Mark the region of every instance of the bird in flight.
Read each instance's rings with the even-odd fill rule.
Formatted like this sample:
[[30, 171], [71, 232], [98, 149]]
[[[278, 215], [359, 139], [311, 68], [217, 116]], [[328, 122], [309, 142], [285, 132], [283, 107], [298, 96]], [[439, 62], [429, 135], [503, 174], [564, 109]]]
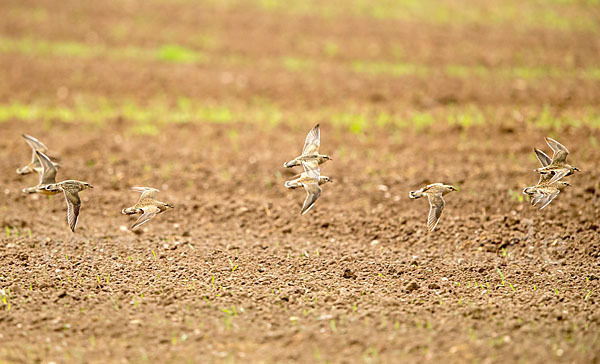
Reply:
[[429, 201], [430, 207], [427, 223], [428, 231], [433, 231], [439, 222], [442, 212], [445, 206], [443, 196], [453, 191], [457, 191], [458, 189], [451, 185], [447, 185], [440, 183], [435, 183], [426, 186], [418, 190], [409, 192], [409, 197], [413, 199], [417, 199], [423, 196], [427, 196]]

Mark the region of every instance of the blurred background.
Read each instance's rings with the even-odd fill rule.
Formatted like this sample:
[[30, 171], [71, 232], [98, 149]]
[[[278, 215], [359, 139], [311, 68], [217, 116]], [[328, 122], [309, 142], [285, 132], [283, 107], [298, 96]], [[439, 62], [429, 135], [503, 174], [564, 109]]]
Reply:
[[465, 126], [500, 123], [516, 126], [526, 123], [546, 128], [600, 124], [600, 114], [597, 103], [600, 98], [600, 8], [597, 0], [398, 0], [289, 1], [275, 0], [194, 0], [60, 1], [6, 0], [1, 2], [0, 41], [0, 122], [23, 120], [101, 124], [119, 119], [129, 123], [129, 133], [156, 136], [166, 124], [194, 122], [228, 123], [237, 122], [274, 126], [283, 123], [302, 123], [303, 129], [316, 121], [325, 121], [362, 133], [369, 126], [421, 129], [436, 124]]

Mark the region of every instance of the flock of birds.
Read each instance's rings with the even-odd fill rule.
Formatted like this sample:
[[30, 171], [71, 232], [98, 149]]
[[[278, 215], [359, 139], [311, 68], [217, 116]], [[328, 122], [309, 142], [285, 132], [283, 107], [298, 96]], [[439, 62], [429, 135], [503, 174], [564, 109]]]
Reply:
[[533, 149], [542, 166], [536, 170], [540, 175], [537, 185], [525, 188], [522, 192], [531, 198], [531, 202], [534, 206], [539, 204], [541, 210], [545, 207], [565, 188], [571, 184], [561, 179], [572, 174], [579, 169], [566, 163], [566, 159], [569, 153], [567, 148], [552, 138], [545, 138], [546, 142], [553, 151], [553, 157], [551, 158], [542, 151], [536, 148]]
[[[535, 153], [542, 166], [535, 170], [541, 175], [537, 185], [524, 188], [523, 193], [530, 197], [532, 205], [539, 205], [539, 209], [546, 207], [569, 183], [561, 180], [565, 177], [569, 176], [579, 169], [566, 163], [566, 159], [569, 153], [568, 149], [552, 138], [546, 137], [546, 142], [554, 152], [553, 157], [549, 157], [541, 150], [534, 148]], [[320, 140], [320, 129], [318, 123], [307, 135], [301, 155], [287, 162], [282, 166], [289, 168], [302, 165], [305, 171], [296, 178], [285, 182], [285, 187], [292, 189], [304, 187], [307, 194], [300, 213], [305, 214], [312, 208], [322, 192], [321, 185], [332, 181], [330, 177], [320, 175], [320, 165], [331, 159], [328, 155], [319, 154]], [[409, 192], [409, 198], [416, 199], [426, 196], [429, 200], [430, 208], [427, 221], [427, 226], [430, 231], [434, 230], [438, 223], [445, 205], [443, 196], [458, 189], [454, 186], [441, 183], [433, 183], [418, 190]]]
[[[67, 207], [67, 219], [70, 229], [74, 232], [76, 227], [81, 206], [81, 200], [78, 193], [88, 188], [94, 188], [89, 183], [76, 180], [67, 180], [56, 183], [56, 176], [60, 165], [52, 161], [46, 154], [49, 150], [41, 141], [27, 134], [21, 135], [32, 149], [32, 159], [30, 163], [23, 167], [17, 169], [17, 174], [24, 175], [35, 172], [39, 174], [39, 182], [36, 186], [23, 189], [23, 193], [31, 194], [36, 193], [47, 195], [55, 195], [61, 192], [64, 194]], [[170, 204], [161, 202], [155, 199], [158, 190], [153, 188], [145, 187], [133, 187], [132, 190], [142, 193], [137, 203], [131, 207], [123, 209], [122, 213], [127, 215], [136, 214], [142, 214], [131, 227], [132, 230], [145, 223], [158, 214], [170, 208], [174, 208]]]
[[[60, 165], [54, 162], [46, 155], [48, 148], [41, 142], [32, 136], [23, 134], [25, 140], [32, 149], [32, 160], [28, 165], [17, 169], [17, 173], [23, 175], [36, 172], [40, 175], [38, 185], [23, 189], [23, 193], [38, 193], [47, 195], [64, 194], [67, 207], [67, 222], [74, 233], [81, 206], [80, 191], [93, 187], [89, 183], [76, 180], [67, 180], [56, 183], [56, 175]], [[567, 148], [552, 138], [546, 137], [546, 142], [553, 151], [552, 159], [538, 148], [533, 149], [542, 166], [534, 170], [540, 174], [538, 184], [524, 188], [523, 193], [529, 196], [532, 204], [542, 209], [555, 199], [562, 190], [570, 184], [562, 179], [580, 170], [566, 163], [569, 152]], [[322, 192], [321, 185], [332, 181], [330, 177], [320, 175], [320, 165], [331, 159], [328, 155], [319, 153], [320, 141], [320, 127], [318, 123], [307, 135], [301, 155], [283, 164], [285, 168], [291, 168], [302, 165], [304, 171], [295, 178], [285, 182], [284, 186], [289, 189], [304, 188], [307, 194], [301, 210], [302, 215], [306, 214], [314, 205]], [[124, 215], [141, 214], [131, 227], [132, 231], [154, 217], [174, 206], [157, 200], [156, 196], [159, 190], [148, 187], [133, 187], [131, 190], [142, 193], [136, 204], [121, 211]], [[458, 189], [454, 186], [441, 183], [434, 183], [409, 193], [410, 199], [417, 199], [424, 196], [428, 198], [430, 206], [427, 222], [428, 230], [433, 231], [439, 222], [445, 203], [443, 196]]]

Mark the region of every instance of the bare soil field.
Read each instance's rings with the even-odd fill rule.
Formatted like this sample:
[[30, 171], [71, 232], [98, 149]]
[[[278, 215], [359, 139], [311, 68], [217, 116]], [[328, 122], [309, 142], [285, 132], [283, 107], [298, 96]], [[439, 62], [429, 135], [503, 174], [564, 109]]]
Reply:
[[[11, 1], [1, 2], [0, 39], [0, 276], [0, 363], [413, 363], [417, 361], [459, 363], [600, 363], [600, 173], [597, 168], [600, 157], [600, 73], [597, 10], [586, 2], [483, 2], [457, 18], [443, 16], [464, 2], [443, 2], [430, 19], [428, 8], [408, 7], [412, 18], [385, 16], [358, 1], [323, 3], [302, 1], [290, 8], [277, 1], [126, 1], [89, 2]], [[60, 162], [58, 180], [79, 179], [95, 187], [81, 192], [82, 206], [76, 233], [68, 229], [64, 197], [21, 194], [21, 189], [38, 183], [38, 175], [18, 176], [14, 170], [30, 161], [31, 151], [20, 136], [23, 132], [40, 138]], [[569, 161], [582, 170], [566, 179], [572, 184], [542, 211], [531, 206], [520, 191], [538, 181], [533, 146], [550, 152], [543, 139], [551, 135], [570, 149]], [[333, 157], [320, 171], [333, 179], [308, 215], [299, 214], [306, 192], [285, 190], [283, 183], [301, 171], [281, 167], [300, 152], [308, 129], [321, 123], [321, 151]], [[128, 229], [135, 219], [120, 213], [139, 198], [132, 185], [160, 188], [159, 199], [176, 206], [133, 232]], [[446, 208], [435, 231], [427, 232], [428, 202], [408, 198], [408, 192], [434, 182], [454, 183], [460, 190], [446, 196]], [[552, 23], [547, 13], [538, 24], [527, 13], [543, 10], [561, 15]]]

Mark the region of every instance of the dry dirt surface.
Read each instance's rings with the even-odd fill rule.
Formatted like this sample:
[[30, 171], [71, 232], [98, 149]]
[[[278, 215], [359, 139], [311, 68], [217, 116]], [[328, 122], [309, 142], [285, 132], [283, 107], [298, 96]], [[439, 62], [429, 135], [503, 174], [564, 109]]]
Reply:
[[[484, 3], [455, 19], [439, 11], [431, 19], [415, 5], [410, 19], [363, 11], [360, 1], [332, 2], [327, 6], [305, 0], [290, 8], [277, 1], [103, 1], [1, 1], [0, 42], [0, 313], [0, 363], [413, 363], [418, 361], [460, 363], [600, 363], [600, 141], [599, 83], [597, 11], [585, 2], [554, 2], [548, 7], [535, 1], [501, 3], [508, 11], [486, 21], [495, 2]], [[63, 196], [22, 195], [21, 189], [37, 184], [37, 175], [19, 176], [14, 170], [30, 161], [31, 151], [19, 135], [29, 133], [44, 141], [61, 165], [57, 179], [77, 179], [91, 183], [95, 188], [81, 192], [82, 206], [76, 233], [69, 231]], [[569, 161], [582, 170], [566, 179], [572, 184], [542, 211], [532, 207], [520, 192], [537, 181], [534, 146], [549, 152], [543, 137], [552, 135], [571, 150]], [[307, 215], [299, 213], [306, 192], [285, 190], [283, 183], [301, 171], [281, 167], [300, 152], [307, 131], [318, 121], [321, 125], [321, 151], [333, 157], [320, 171], [333, 179]], [[160, 188], [159, 199], [176, 206], [133, 232], [128, 229], [135, 219], [119, 213], [139, 198], [132, 185]], [[426, 231], [428, 201], [409, 199], [408, 192], [434, 182], [452, 183], [461, 189], [448, 195], [442, 218], [434, 232]], [[525, 15], [543, 10], [558, 13], [555, 23]], [[456, 10], [467, 3], [442, 1], [441, 9]]]

